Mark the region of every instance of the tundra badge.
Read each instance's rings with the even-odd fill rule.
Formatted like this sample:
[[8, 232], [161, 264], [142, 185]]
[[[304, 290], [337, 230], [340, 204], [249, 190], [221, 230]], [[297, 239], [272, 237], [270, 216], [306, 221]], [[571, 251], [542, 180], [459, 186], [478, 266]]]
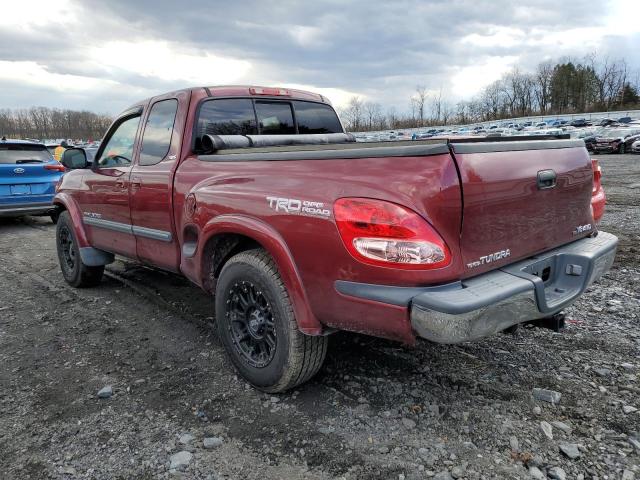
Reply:
[[498, 251], [481, 257], [477, 260], [466, 264], [468, 268], [475, 268], [485, 264], [509, 257], [510, 255], [510, 249], [506, 249], [504, 250]]

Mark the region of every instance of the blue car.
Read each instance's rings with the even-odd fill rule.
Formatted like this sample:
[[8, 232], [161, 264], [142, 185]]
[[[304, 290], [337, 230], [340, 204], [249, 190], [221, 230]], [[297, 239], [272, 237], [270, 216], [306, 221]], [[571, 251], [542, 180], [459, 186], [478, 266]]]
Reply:
[[50, 215], [55, 224], [57, 220], [57, 213], [52, 203], [55, 192], [55, 187], [65, 170], [64, 166], [55, 160], [44, 144], [21, 140], [9, 140], [2, 138], [0, 142], [0, 216], [5, 217], [9, 216], [14, 217], [25, 215]]

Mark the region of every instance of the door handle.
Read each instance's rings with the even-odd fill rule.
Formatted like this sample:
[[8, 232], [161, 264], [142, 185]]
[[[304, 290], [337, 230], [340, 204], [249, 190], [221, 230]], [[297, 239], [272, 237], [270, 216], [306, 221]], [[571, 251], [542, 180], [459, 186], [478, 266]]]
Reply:
[[538, 171], [537, 176], [537, 186], [539, 190], [550, 189], [556, 187], [556, 180], [557, 176], [554, 170], [548, 169], [550, 170], [546, 170]]
[[131, 188], [134, 190], [141, 188], [141, 179], [138, 177], [132, 177], [131, 180]]

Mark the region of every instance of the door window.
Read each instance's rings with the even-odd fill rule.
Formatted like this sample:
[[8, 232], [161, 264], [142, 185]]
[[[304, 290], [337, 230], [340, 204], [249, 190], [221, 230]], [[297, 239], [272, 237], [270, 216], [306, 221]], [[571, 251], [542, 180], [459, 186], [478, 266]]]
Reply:
[[143, 136], [139, 164], [142, 165], [154, 165], [162, 161], [168, 153], [170, 146], [178, 104], [177, 100], [173, 99], [156, 102], [151, 109], [147, 120]]
[[98, 166], [104, 168], [127, 166], [131, 165], [136, 134], [140, 120], [140, 115], [126, 119], [122, 122], [111, 135], [107, 141], [97, 162]]

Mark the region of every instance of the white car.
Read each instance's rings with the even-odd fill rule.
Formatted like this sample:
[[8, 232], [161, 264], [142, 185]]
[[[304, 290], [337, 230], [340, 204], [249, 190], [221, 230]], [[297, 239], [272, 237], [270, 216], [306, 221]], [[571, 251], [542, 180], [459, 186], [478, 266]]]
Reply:
[[631, 146], [631, 152], [634, 153], [640, 153], [640, 139], [635, 141], [634, 141]]

